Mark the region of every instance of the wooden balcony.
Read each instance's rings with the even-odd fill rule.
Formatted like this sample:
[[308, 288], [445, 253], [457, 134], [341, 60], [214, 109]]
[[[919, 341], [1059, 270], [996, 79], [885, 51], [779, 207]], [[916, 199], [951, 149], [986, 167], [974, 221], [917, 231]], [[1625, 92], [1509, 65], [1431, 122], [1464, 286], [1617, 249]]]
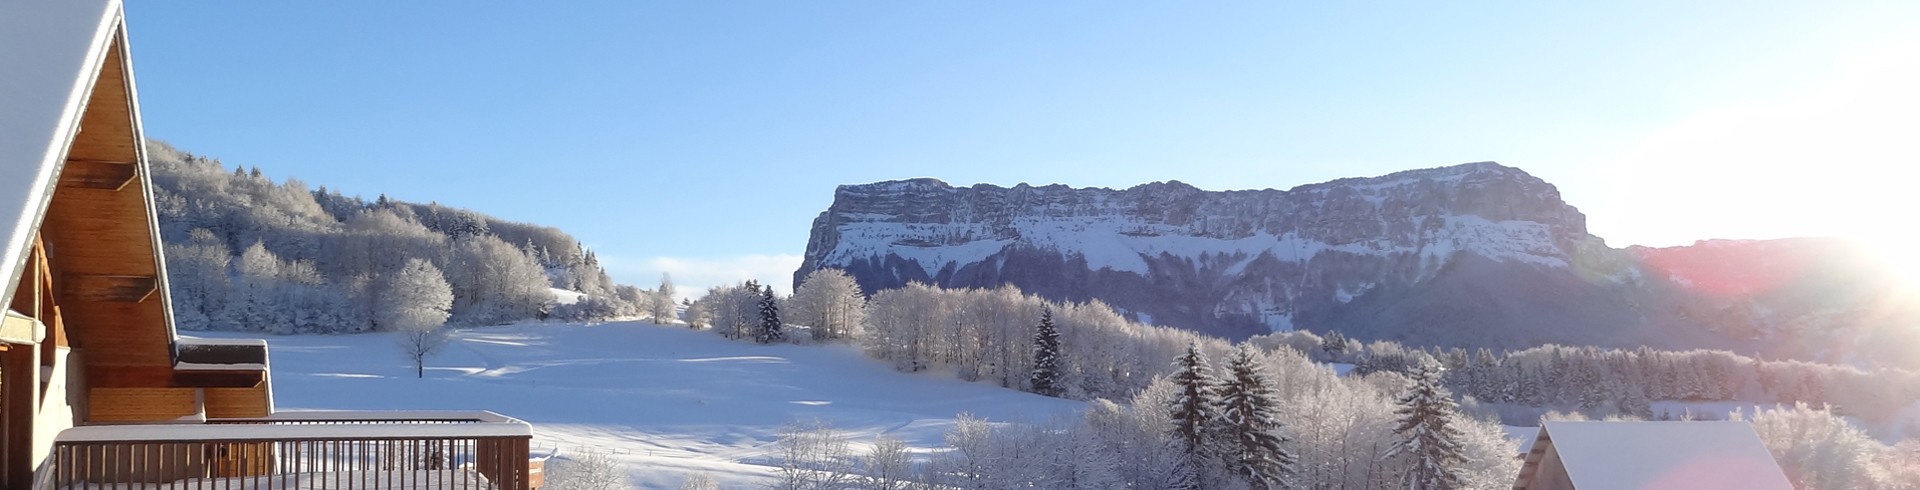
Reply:
[[530, 425], [492, 412], [315, 412], [283, 412], [259, 419], [216, 419], [204, 424], [93, 425], [70, 429], [59, 434], [41, 481], [54, 489], [154, 489], [158, 490], [217, 489], [359, 489], [534, 490], [543, 484], [529, 457]]

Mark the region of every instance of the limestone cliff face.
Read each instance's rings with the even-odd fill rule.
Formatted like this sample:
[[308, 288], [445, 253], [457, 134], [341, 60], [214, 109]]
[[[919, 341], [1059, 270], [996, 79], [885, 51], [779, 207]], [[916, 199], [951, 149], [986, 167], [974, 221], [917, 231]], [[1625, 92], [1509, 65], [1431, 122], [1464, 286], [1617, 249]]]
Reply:
[[870, 293], [919, 281], [947, 287], [996, 287], [1007, 283], [1053, 299], [1080, 301], [1098, 299], [1150, 323], [1187, 328], [1234, 338], [1286, 329], [1337, 330], [1362, 339], [1385, 338], [1426, 345], [1517, 347], [1547, 343], [1744, 348], [1754, 340], [1700, 318], [1719, 316], [1727, 305], [1708, 306], [1687, 286], [1647, 267], [1649, 252], [1610, 248], [1586, 230], [1585, 216], [1562, 200], [1555, 186], [1516, 168], [1483, 162], [1299, 186], [1288, 190], [1204, 191], [1179, 182], [1150, 183], [1126, 189], [978, 185], [957, 188], [932, 178], [839, 186], [833, 204], [815, 220], [802, 267], [795, 278], [822, 267], [845, 269]]

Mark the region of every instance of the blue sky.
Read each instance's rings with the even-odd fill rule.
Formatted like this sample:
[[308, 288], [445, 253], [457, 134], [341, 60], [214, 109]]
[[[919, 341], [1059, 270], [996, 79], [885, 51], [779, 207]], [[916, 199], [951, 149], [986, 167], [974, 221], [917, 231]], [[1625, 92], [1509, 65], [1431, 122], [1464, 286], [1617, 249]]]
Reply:
[[131, 0], [127, 8], [147, 133], [187, 150], [356, 194], [439, 202], [563, 228], [595, 248], [619, 280], [649, 286], [663, 269], [695, 287], [752, 276], [784, 285], [805, 246], [809, 225], [839, 184], [931, 176], [957, 185], [1030, 183], [1117, 187], [1175, 178], [1206, 189], [1284, 188], [1338, 178], [1488, 160], [1519, 167], [1554, 183], [1610, 244], [1676, 245], [1699, 239], [1848, 234], [1894, 242], [1915, 238], [1885, 223], [1911, 223], [1905, 168], [1919, 162], [1920, 40], [1920, 2], [1368, 2], [310, 2], [175, 2]]

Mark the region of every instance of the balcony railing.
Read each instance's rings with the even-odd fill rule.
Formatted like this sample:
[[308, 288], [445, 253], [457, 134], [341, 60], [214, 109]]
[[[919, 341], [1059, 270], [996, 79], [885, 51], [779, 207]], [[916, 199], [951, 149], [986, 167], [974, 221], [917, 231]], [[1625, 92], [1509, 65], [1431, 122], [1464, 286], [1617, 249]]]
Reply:
[[492, 412], [283, 412], [261, 419], [216, 419], [204, 424], [102, 425], [75, 427], [59, 434], [47, 468], [53, 489], [154, 489], [158, 490], [299, 489], [529, 490], [541, 487], [540, 474], [529, 463], [530, 425]]

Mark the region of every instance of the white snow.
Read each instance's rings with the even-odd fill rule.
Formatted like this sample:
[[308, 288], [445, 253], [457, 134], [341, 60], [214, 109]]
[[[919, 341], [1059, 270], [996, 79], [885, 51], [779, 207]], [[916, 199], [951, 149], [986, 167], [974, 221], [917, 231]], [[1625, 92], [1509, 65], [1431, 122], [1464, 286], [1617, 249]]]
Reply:
[[0, 2], [0, 75], [0, 121], [0, 193], [0, 226], [9, 234], [0, 255], [0, 277], [15, 277], [51, 189], [53, 173], [60, 163], [79, 123], [83, 101], [112, 36], [112, 27], [121, 10], [118, 0], [65, 0], [57, 1]]
[[177, 362], [174, 366], [175, 370], [182, 371], [263, 371], [267, 369], [266, 365], [262, 363], [207, 363], [185, 362]]
[[[532, 431], [525, 422], [493, 416], [497, 421], [474, 423], [407, 423], [403, 422], [352, 424], [211, 424], [94, 425], [71, 428], [61, 432], [56, 440], [62, 442], [118, 441], [223, 440], [268, 439], [332, 439], [386, 437], [401, 438], [460, 438], [526, 436]], [[355, 418], [375, 418], [375, 414], [364, 414]]]
[[[489, 410], [533, 423], [536, 446], [561, 448], [561, 457], [582, 450], [610, 453], [627, 464], [642, 488], [676, 488], [690, 473], [708, 472], [725, 488], [752, 488], [772, 480], [768, 456], [782, 424], [820, 418], [851, 434], [857, 453], [879, 433], [904, 440], [923, 456], [939, 445], [955, 414], [968, 411], [993, 421], [1044, 421], [1051, 416], [1080, 409], [1083, 403], [1028, 394], [983, 383], [964, 383], [945, 375], [901, 373], [844, 345], [763, 345], [725, 340], [709, 332], [637, 322], [619, 322], [596, 325], [532, 324], [459, 330], [445, 351], [429, 360], [426, 379], [417, 379], [388, 334], [269, 337], [276, 407], [280, 409], [427, 410]], [[195, 332], [200, 335], [234, 338], [246, 335]]]
[[1337, 376], [1345, 376], [1351, 372], [1355, 368], [1355, 364], [1345, 363], [1325, 363], [1329, 368], [1333, 369]]
[[549, 288], [555, 299], [556, 305], [566, 305], [575, 304], [586, 296], [585, 293], [559, 288]]
[[1467, 251], [1498, 261], [1514, 261], [1552, 267], [1567, 267], [1566, 252], [1560, 249], [1547, 225], [1529, 221], [1492, 221], [1476, 216], [1443, 216], [1444, 224], [1421, 239], [1432, 246], [1416, 247], [1379, 240], [1332, 244], [1288, 233], [1278, 236], [1262, 232], [1232, 239], [1206, 237], [1187, 227], [1141, 221], [1116, 215], [1017, 217], [1008, 225], [1019, 238], [994, 237], [986, 225], [971, 223], [894, 223], [881, 221], [889, 216], [867, 213], [843, 214], [838, 245], [825, 256], [825, 264], [846, 264], [855, 260], [892, 254], [914, 262], [930, 277], [949, 264], [974, 264], [1017, 243], [1035, 248], [1057, 250], [1067, 255], [1084, 257], [1090, 269], [1148, 274], [1147, 258], [1165, 255], [1187, 258], [1240, 257], [1226, 272], [1237, 275], [1255, 258], [1265, 254], [1282, 261], [1303, 262], [1328, 251], [1371, 256], [1418, 254], [1435, 268], [1458, 251]]
[[1582, 489], [1685, 488], [1707, 490], [1788, 490], [1792, 488], [1785, 475], [1749, 424], [1742, 422], [1546, 422], [1546, 430], [1574, 485]]

